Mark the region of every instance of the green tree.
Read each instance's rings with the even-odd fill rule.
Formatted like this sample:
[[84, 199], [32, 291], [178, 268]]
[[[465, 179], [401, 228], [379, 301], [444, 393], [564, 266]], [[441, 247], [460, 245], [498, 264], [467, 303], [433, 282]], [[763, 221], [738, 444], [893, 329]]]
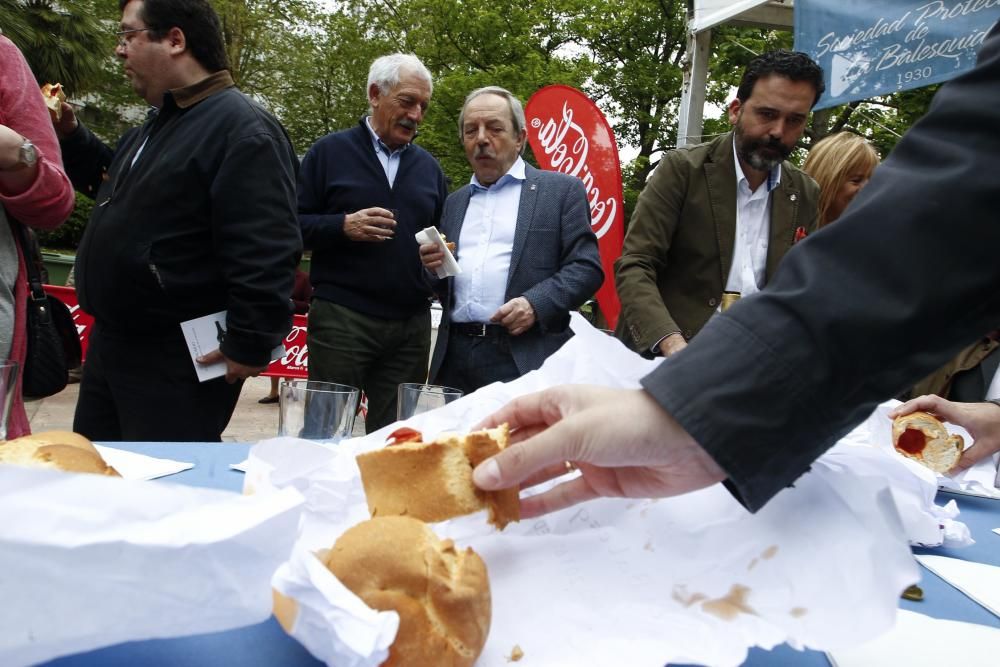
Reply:
[[47, 82], [60, 82], [70, 92], [84, 89], [94, 84], [100, 75], [105, 54], [109, 51], [113, 38], [95, 16], [95, 3], [88, 0], [78, 0], [74, 2], [54, 2], [50, 0], [1, 0], [0, 5], [0, 25], [4, 26], [8, 37], [20, 48], [40, 84]]
[[384, 0], [368, 4], [356, 2], [352, 5], [377, 37], [389, 47], [383, 53], [400, 50], [417, 54], [434, 74], [435, 83], [431, 107], [422, 125], [419, 143], [439, 160], [453, 188], [468, 182], [470, 169], [459, 140], [457, 121], [465, 96], [473, 89], [487, 85], [500, 85], [525, 101], [540, 87], [558, 82], [580, 88], [592, 71], [593, 64], [587, 54], [571, 50], [575, 37], [571, 30], [569, 12], [580, 4], [575, 0], [546, 0], [520, 5], [500, 5], [490, 0], [469, 0], [460, 4], [449, 0]]
[[[637, 158], [624, 170], [623, 181], [627, 202], [633, 202], [656, 164], [658, 154], [676, 144], [676, 125], [686, 49], [686, 3], [679, 0], [633, 0], [623, 3], [595, 0], [583, 4], [571, 24], [582, 45], [594, 59], [594, 76], [585, 89], [611, 119], [619, 145], [626, 144], [638, 148]], [[632, 206], [626, 206], [626, 215], [630, 214]]]

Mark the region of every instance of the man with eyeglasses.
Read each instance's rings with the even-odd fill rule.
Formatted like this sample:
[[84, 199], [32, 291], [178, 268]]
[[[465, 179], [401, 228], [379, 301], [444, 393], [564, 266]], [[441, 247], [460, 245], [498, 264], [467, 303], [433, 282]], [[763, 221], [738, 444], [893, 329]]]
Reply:
[[358, 386], [367, 393], [369, 404], [365, 425], [369, 433], [395, 421], [396, 391], [399, 383], [421, 383], [426, 380], [430, 345], [430, 290], [423, 278], [414, 235], [426, 227], [437, 226], [447, 193], [445, 177], [437, 161], [427, 151], [412, 143], [431, 99], [432, 83], [429, 71], [416, 56], [398, 53], [377, 58], [370, 67], [366, 92], [371, 111], [355, 127], [327, 135], [316, 142], [303, 158], [299, 190], [299, 215], [305, 247], [312, 249], [311, 276], [315, 294], [309, 311], [309, 379]]
[[[79, 123], [67, 104], [56, 126], [67, 161], [67, 171], [79, 191], [93, 194], [96, 203], [78, 252], [75, 273], [81, 307], [95, 317], [73, 428], [93, 440], [218, 441], [233, 412], [244, 380], [265, 370], [272, 350], [290, 330], [293, 275], [301, 253], [301, 239], [295, 214], [296, 157], [284, 129], [270, 114], [233, 87], [218, 16], [206, 0], [121, 0], [122, 15], [116, 52], [136, 93], [154, 108], [141, 128], [126, 134], [112, 150]], [[199, 383], [180, 326], [181, 322], [225, 310], [225, 333], [219, 350], [201, 356], [199, 363], [225, 362], [226, 377]]]

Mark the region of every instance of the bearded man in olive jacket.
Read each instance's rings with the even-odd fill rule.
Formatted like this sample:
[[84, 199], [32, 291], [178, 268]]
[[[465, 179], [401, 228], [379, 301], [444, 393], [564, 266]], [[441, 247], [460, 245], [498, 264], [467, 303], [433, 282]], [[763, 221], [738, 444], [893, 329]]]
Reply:
[[639, 197], [616, 268], [616, 282], [622, 306], [617, 335], [631, 347], [645, 356], [676, 354], [699, 331], [720, 306], [723, 291], [746, 295], [759, 291], [773, 275], [782, 257], [795, 243], [817, 227], [818, 185], [786, 160], [804, 131], [810, 110], [824, 90], [821, 69], [805, 54], [778, 50], [756, 57], [748, 66], [728, 113], [734, 130], [706, 144], [674, 150], [665, 154]]

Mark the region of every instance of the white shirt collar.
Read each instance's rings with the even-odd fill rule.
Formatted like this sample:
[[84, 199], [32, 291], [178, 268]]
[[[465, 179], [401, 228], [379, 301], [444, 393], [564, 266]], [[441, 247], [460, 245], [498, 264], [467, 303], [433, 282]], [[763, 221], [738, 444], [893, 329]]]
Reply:
[[[514, 181], [524, 181], [526, 177], [525, 174], [525, 163], [519, 155], [507, 172], [490, 187], [499, 189]], [[473, 190], [487, 190], [489, 188], [480, 184], [474, 172], [470, 180]]]
[[[780, 183], [781, 177], [781, 164], [780, 162], [770, 170], [766, 183], [766, 191], [769, 193], [775, 189]], [[749, 183], [742, 168], [736, 149], [735, 142], [736, 138], [734, 132], [733, 139], [733, 150], [734, 160], [736, 167], [736, 176], [737, 186], [739, 187], [741, 183], [746, 183], [749, 190]]]

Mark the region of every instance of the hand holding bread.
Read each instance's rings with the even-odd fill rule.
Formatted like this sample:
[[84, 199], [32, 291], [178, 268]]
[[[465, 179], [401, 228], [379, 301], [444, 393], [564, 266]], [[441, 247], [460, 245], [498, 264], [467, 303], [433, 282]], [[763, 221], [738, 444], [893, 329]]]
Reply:
[[725, 479], [725, 473], [700, 445], [644, 391], [577, 385], [562, 385], [541, 392], [520, 397], [485, 419], [477, 428], [490, 428], [505, 422], [512, 428], [511, 445], [477, 466], [472, 477], [479, 488], [489, 490], [528, 485], [559, 477], [575, 469], [581, 473], [542, 493], [521, 500], [521, 517], [529, 518], [555, 511], [598, 497], [622, 497], [651, 498], [677, 495], [705, 487]]
[[421, 434], [411, 429], [400, 429], [401, 437], [392, 439], [390, 446], [361, 454], [357, 459], [370, 513], [374, 517], [401, 515], [431, 522], [436, 522], [486, 509], [489, 513], [489, 522], [501, 529], [508, 523], [520, 519], [517, 485], [486, 492], [476, 488], [472, 481], [472, 472], [475, 466], [507, 447], [509, 431], [505, 423], [493, 429], [475, 432], [464, 436], [447, 435], [430, 442], [423, 442]]
[[952, 402], [935, 395], [924, 395], [906, 402], [894, 409], [888, 416], [894, 419], [894, 446], [896, 442], [897, 422], [913, 414], [923, 414], [930, 413], [941, 420], [955, 424], [965, 429], [973, 438], [973, 444], [963, 451], [959, 451], [960, 456], [946, 472], [953, 475], [1000, 451], [1000, 406], [992, 403], [966, 403]]

